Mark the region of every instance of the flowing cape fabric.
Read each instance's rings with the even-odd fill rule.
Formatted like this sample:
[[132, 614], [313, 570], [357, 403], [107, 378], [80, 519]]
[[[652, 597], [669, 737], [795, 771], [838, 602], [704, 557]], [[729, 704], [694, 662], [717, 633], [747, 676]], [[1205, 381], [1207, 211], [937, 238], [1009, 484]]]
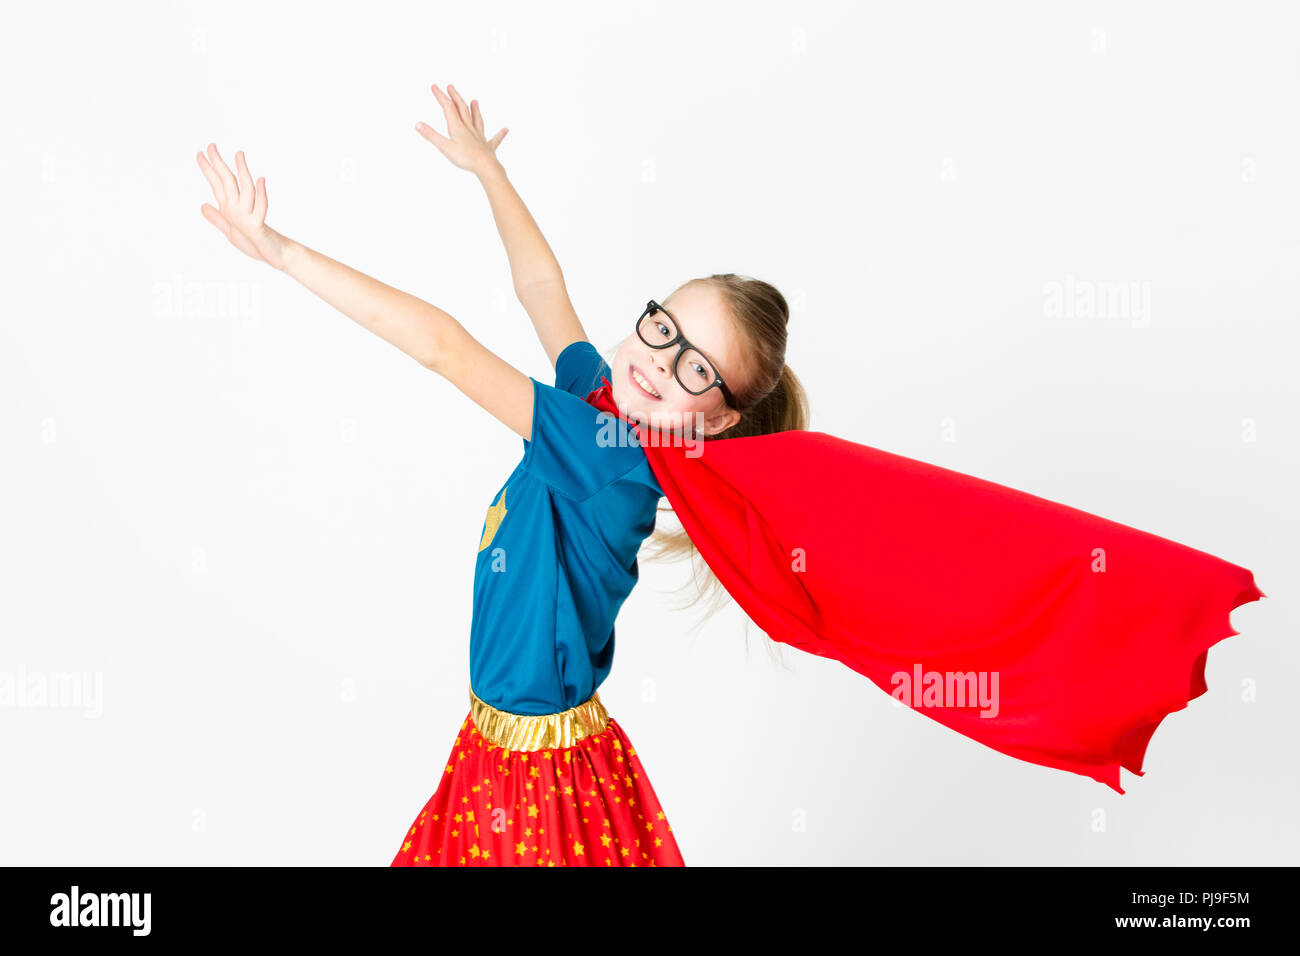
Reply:
[[[1006, 755], [1091, 777], [1121, 793], [1119, 767], [1140, 775], [1148, 741], [1164, 717], [1204, 693], [1207, 649], [1232, 634], [1229, 611], [1262, 597], [1251, 571], [1185, 545], [999, 484], [811, 430], [690, 443], [651, 436], [639, 424], [635, 429], [657, 479], [686, 532], [731, 596], [770, 638], [812, 654], [838, 660], [921, 713]], [[608, 379], [586, 401], [617, 417]]]

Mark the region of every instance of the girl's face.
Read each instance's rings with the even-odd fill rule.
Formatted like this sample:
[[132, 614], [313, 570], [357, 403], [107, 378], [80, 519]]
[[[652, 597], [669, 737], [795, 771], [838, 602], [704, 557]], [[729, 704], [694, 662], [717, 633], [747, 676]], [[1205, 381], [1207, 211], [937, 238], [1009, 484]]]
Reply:
[[[611, 396], [622, 413], [637, 423], [648, 423], [649, 427], [679, 434], [685, 422], [693, 434], [707, 436], [727, 429], [740, 419], [740, 413], [728, 407], [721, 389], [715, 386], [698, 396], [687, 391], [674, 374], [673, 366], [679, 352], [678, 343], [666, 348], [651, 348], [634, 330], [619, 346], [611, 362]], [[661, 304], [674, 318], [679, 332], [709, 360], [733, 394], [739, 394], [745, 383], [738, 357], [741, 353], [735, 330], [719, 294], [705, 286], [687, 285]], [[679, 373], [689, 382], [692, 369], [684, 357]], [[646, 321], [663, 317], [658, 312]]]

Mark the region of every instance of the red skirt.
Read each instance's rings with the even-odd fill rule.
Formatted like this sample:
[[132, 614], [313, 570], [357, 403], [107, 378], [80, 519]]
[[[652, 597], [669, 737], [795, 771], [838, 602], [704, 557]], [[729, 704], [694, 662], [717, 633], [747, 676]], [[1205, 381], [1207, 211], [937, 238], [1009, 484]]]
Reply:
[[[600, 709], [601, 720], [575, 732], [538, 732], [538, 722], [554, 720], [577, 710], [535, 718], [507, 714], [477, 700], [471, 691], [472, 708], [456, 738], [437, 789], [405, 833], [391, 866], [681, 866], [685, 865], [669, 823], [631, 743], [617, 722], [605, 715], [596, 696], [581, 707]], [[498, 730], [501, 717], [516, 727], [512, 737]], [[533, 721], [522, 736], [518, 725]], [[559, 742], [551, 746], [535, 746], [537, 741]], [[476, 713], [488, 736], [475, 724]], [[519, 746], [531, 734], [532, 743]]]

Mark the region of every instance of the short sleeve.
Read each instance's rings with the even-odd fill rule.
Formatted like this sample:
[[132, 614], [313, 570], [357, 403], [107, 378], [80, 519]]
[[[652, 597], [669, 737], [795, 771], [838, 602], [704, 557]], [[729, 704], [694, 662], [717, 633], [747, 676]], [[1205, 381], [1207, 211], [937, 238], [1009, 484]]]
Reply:
[[[556, 492], [577, 500], [588, 498], [645, 463], [645, 453], [626, 423], [588, 403], [582, 396], [533, 380], [534, 406], [530, 440], [524, 439], [525, 450], [522, 466]], [[577, 346], [570, 346], [557, 362], [557, 382], [566, 381], [579, 392], [586, 379], [571, 377], [565, 358], [581, 358], [566, 355]]]
[[608, 377], [611, 373], [610, 368], [593, 345], [588, 340], [576, 340], [564, 348], [557, 358], [555, 387], [584, 399], [591, 392], [601, 387], [601, 376]]

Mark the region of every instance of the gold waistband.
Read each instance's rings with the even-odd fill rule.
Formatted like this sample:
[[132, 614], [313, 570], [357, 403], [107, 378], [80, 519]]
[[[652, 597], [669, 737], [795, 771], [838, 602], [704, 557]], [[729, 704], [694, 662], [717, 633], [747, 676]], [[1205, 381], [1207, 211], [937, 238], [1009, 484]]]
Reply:
[[558, 713], [543, 715], [520, 715], [497, 709], [478, 698], [470, 687], [471, 718], [476, 728], [485, 740], [506, 750], [530, 752], [542, 749], [571, 747], [579, 740], [603, 732], [609, 723], [609, 716], [596, 694], [582, 704]]

